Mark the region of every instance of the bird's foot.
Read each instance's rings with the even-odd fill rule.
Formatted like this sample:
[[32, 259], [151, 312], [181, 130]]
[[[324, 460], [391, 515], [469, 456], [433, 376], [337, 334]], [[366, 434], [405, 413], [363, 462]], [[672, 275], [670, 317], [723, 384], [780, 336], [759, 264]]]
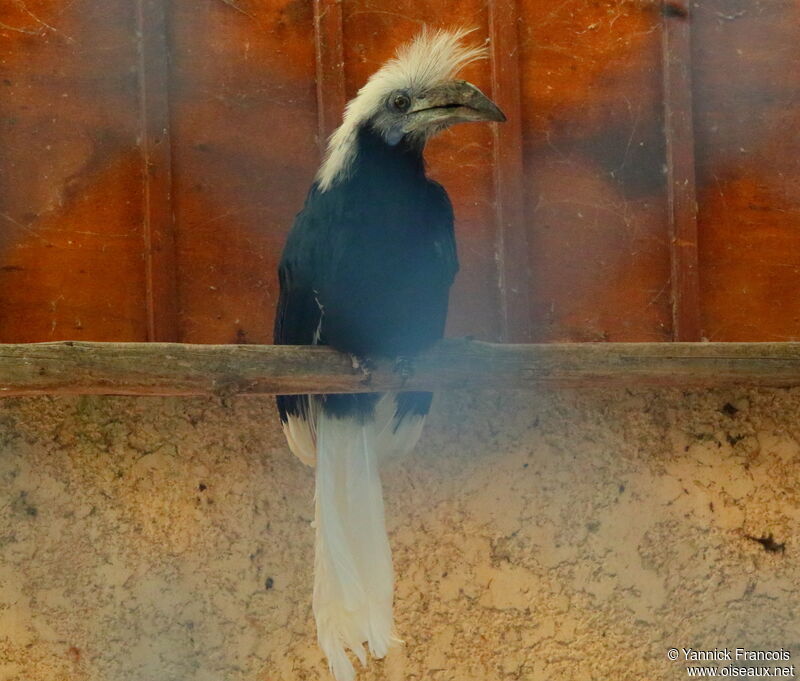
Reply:
[[412, 358], [401, 356], [395, 359], [393, 370], [396, 373], [401, 377], [403, 384], [414, 375], [414, 366]]
[[354, 354], [350, 355], [353, 370], [360, 370], [362, 374], [361, 384], [368, 384], [371, 382], [372, 372], [374, 368], [374, 363], [369, 359], [364, 357], [360, 357]]

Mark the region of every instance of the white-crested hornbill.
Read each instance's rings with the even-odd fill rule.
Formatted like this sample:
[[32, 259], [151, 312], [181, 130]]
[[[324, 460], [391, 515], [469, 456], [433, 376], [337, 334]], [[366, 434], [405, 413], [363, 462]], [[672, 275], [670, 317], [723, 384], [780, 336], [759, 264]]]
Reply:
[[[325, 344], [353, 356], [358, 362], [374, 356], [408, 360], [443, 336], [449, 291], [458, 267], [451, 203], [443, 187], [426, 176], [423, 152], [427, 139], [456, 123], [506, 120], [497, 106], [472, 84], [453, 78], [461, 68], [484, 55], [485, 49], [463, 44], [467, 31], [437, 31], [425, 29], [378, 70], [347, 105], [342, 124], [330, 138], [323, 163], [290, 232], [279, 267], [280, 294], [275, 325], [274, 343], [298, 345]], [[385, 456], [409, 451], [415, 445], [432, 400], [428, 392], [401, 392], [390, 394], [279, 395], [279, 413], [290, 449], [305, 463], [316, 466], [314, 611], [319, 642], [338, 681], [353, 680], [355, 672], [346, 652], [349, 647], [365, 665], [365, 641], [373, 657], [384, 657], [394, 637], [392, 620], [393, 574], [378, 467]]]

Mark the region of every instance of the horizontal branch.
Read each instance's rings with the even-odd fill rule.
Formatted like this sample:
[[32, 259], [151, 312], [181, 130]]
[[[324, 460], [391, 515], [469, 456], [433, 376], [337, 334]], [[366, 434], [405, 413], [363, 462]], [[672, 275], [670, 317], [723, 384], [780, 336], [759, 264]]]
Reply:
[[623, 343], [500, 345], [467, 340], [445, 340], [413, 360], [412, 375], [404, 380], [390, 360], [377, 360], [368, 381], [360, 370], [353, 368], [351, 358], [325, 347], [242, 345], [194, 345], [167, 343], [106, 343], [70, 342], [0, 345], [0, 396], [51, 394], [156, 395], [169, 396], [236, 395], [455, 389], [525, 389], [544, 385], [563, 386], [658, 386], [711, 387], [741, 385], [758, 386], [800, 386], [800, 343]]

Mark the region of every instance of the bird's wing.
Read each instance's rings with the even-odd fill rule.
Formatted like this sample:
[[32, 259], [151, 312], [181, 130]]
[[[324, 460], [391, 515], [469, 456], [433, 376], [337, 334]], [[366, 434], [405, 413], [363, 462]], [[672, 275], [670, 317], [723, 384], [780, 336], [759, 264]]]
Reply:
[[[287, 242], [279, 269], [280, 290], [274, 326], [274, 343], [280, 345], [311, 345], [317, 342], [322, 313], [314, 292], [309, 260], [309, 252], [305, 249], [310, 219], [305, 211], [298, 215]], [[314, 466], [316, 455], [316, 433], [313, 401], [306, 395], [279, 395], [276, 400], [284, 433], [292, 452], [306, 464]]]
[[[441, 249], [442, 269], [446, 282], [448, 291], [459, 269], [457, 250], [454, 228], [454, 213], [451, 201], [444, 187], [437, 182], [429, 179], [430, 191], [434, 200], [430, 202], [430, 221], [437, 226], [438, 237], [436, 243]], [[443, 316], [446, 316], [446, 308]]]

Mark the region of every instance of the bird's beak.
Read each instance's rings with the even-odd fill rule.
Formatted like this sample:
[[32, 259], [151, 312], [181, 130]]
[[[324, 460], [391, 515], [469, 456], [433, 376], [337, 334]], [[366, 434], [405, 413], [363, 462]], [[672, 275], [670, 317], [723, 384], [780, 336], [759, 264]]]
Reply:
[[506, 121], [506, 117], [498, 107], [475, 86], [465, 81], [458, 80], [446, 82], [427, 91], [424, 96], [416, 98], [414, 105], [408, 112], [417, 123], [425, 126], [446, 127], [454, 123], [465, 122], [491, 121], [500, 122]]

